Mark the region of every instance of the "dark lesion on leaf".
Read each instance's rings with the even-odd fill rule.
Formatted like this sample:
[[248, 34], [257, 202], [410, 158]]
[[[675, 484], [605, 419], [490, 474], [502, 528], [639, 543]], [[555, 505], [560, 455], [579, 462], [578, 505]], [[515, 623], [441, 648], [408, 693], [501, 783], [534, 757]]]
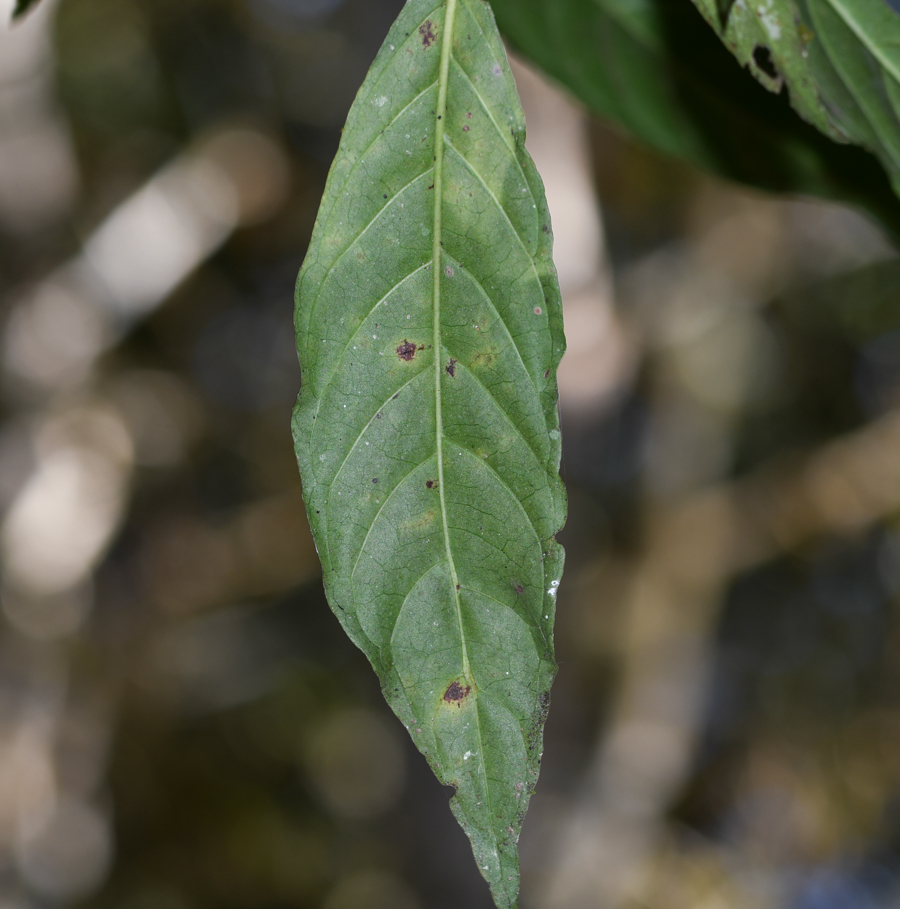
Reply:
[[430, 490], [435, 489], [437, 486], [437, 482], [430, 479], [426, 481], [426, 488]]
[[448, 687], [442, 699], [449, 704], [454, 704], [458, 707], [467, 699], [471, 691], [471, 686], [466, 684], [465, 688], [458, 680], [452, 682]]
[[436, 41], [433, 24], [429, 19], [418, 29], [421, 36], [423, 47], [428, 48]]
[[453, 358], [450, 358], [449, 362], [445, 369], [447, 373], [451, 378], [455, 378], [455, 372], [457, 360]]
[[414, 342], [404, 339], [402, 343], [396, 348], [396, 353], [400, 360], [408, 362], [413, 360], [417, 352], [424, 349], [424, 345], [417, 346]]

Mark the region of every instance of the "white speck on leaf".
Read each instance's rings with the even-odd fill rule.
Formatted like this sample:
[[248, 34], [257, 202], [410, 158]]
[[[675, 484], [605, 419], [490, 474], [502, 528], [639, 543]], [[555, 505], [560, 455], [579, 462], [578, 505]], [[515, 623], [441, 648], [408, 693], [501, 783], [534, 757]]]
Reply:
[[777, 15], [772, 6], [772, 0], [767, 0], [767, 2], [760, 5], [757, 9], [758, 16], [770, 38], [774, 41], [781, 39], [781, 26]]

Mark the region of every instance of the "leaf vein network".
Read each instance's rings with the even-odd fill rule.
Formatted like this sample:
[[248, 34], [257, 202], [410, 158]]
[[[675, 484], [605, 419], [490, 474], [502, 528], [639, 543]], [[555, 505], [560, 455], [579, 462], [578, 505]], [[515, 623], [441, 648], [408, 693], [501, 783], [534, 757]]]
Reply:
[[370, 426], [377, 417], [378, 413], [382, 412], [388, 406], [395, 396], [399, 394], [409, 386], [424, 375], [428, 377], [429, 371], [427, 367], [421, 370], [396, 389], [374, 412], [349, 448], [339, 467], [335, 473], [331, 480], [327, 481], [328, 485], [335, 485], [349, 459]]
[[534, 260], [534, 256], [529, 250], [523, 238], [512, 222], [509, 215], [485, 180], [471, 164], [459, 151], [449, 138], [445, 137], [445, 144], [449, 147], [481, 185], [493, 201], [497, 208], [501, 213], [524, 251], [534, 273], [540, 284], [540, 278]]
[[426, 458], [412, 467], [407, 473], [402, 476], [390, 491], [374, 516], [365, 537], [360, 545], [358, 554], [353, 566], [350, 577], [352, 582], [356, 574], [360, 561], [368, 543], [368, 541], [385, 508], [403, 484], [418, 470], [434, 457], [433, 453]]
[[413, 178], [385, 203], [362, 230], [357, 233], [345, 249], [337, 256], [320, 281], [314, 297], [311, 302], [308, 323], [312, 324], [318, 304], [321, 298], [323, 290], [327, 283], [328, 278], [334, 271], [343, 259], [359, 242], [388, 209], [405, 193], [419, 181], [431, 173], [434, 168], [429, 168]]
[[[432, 266], [430, 259], [422, 265], [407, 274], [379, 299], [362, 318], [359, 325], [343, 346], [344, 354], [348, 353], [351, 344], [363, 330], [366, 322], [380, 305], [388, 300], [394, 292], [422, 271]], [[319, 405], [315, 411], [318, 416], [322, 398], [332, 383], [343, 364], [343, 356], [329, 373], [327, 378], [319, 388]]]
[[[463, 272], [473, 283], [496, 315], [503, 327], [518, 358], [536, 393], [539, 393], [536, 382], [525, 363], [520, 350], [505, 318], [492, 298], [488, 293], [481, 282], [470, 269], [445, 252], [444, 256]], [[543, 293], [543, 286], [541, 285], [542, 298], [546, 299]]]

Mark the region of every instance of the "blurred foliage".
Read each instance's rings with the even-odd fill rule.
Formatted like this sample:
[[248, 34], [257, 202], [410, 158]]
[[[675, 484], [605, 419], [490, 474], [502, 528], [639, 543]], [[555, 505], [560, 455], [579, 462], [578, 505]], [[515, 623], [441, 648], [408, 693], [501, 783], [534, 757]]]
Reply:
[[[622, 125], [631, 135], [659, 150], [732, 179], [769, 190], [803, 192], [865, 205], [896, 233], [900, 227], [900, 209], [884, 173], [870, 155], [856, 148], [839, 145], [799, 118], [790, 107], [786, 90], [771, 94], [760, 87], [748, 72], [740, 68], [697, 11], [689, 4], [659, 0], [623, 3], [618, 0], [573, 0], [563, 3], [547, 3], [542, 0], [493, 0], [499, 24], [516, 48], [569, 90], [594, 113]], [[755, 9], [746, 14], [760, 28]], [[868, 148], [874, 143], [861, 139]]]
[[38, 0], [17, 0], [13, 12], [13, 18], [18, 18], [22, 16], [38, 2]]

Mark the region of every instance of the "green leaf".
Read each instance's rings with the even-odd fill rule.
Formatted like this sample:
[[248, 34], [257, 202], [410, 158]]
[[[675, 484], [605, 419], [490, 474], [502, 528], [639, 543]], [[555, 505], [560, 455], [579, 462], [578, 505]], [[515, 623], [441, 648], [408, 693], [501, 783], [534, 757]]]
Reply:
[[38, 4], [39, 0], [16, 0], [16, 3], [12, 13], [12, 19], [15, 20], [22, 17], [32, 8]]
[[[716, 0], [693, 0], [733, 54], [770, 90], [779, 91], [783, 85], [788, 88], [791, 104], [804, 119], [835, 140], [859, 144], [873, 152], [884, 165], [896, 191], [900, 195], [900, 19], [883, 0], [768, 0], [755, 4], [735, 3], [725, 28], [717, 15]], [[770, 60], [771, 69], [760, 65], [761, 58]]]
[[516, 840], [538, 773], [549, 688], [555, 672], [552, 643], [555, 598], [564, 554], [553, 538], [564, 521], [565, 499], [560, 480], [556, 369], [564, 348], [559, 292], [551, 257], [551, 229], [541, 182], [524, 147], [524, 121], [503, 47], [485, 0], [409, 0], [382, 47], [351, 110], [298, 283], [296, 327], [303, 382], [294, 416], [294, 436], [310, 521], [321, 557], [328, 600], [350, 637], [367, 655], [381, 679], [384, 694], [441, 781], [457, 788], [451, 807], [471, 840], [477, 861], [499, 907], [515, 907], [519, 881]]
[[[623, 125], [632, 135], [661, 151], [727, 177], [769, 190], [801, 192], [863, 205], [900, 234], [900, 207], [879, 164], [860, 149], [835, 143], [796, 116], [785, 96], [762, 90], [754, 78], [740, 69], [691, 3], [680, 0], [492, 0], [500, 28], [516, 48], [571, 91], [598, 116]], [[709, 0], [707, 11], [721, 33], [721, 21], [733, 20], [747, 4], [719, 5], [721, 0]], [[769, 88], [777, 87], [777, 76], [769, 79]]]
[[723, 28], [727, 25], [731, 10], [736, 0], [717, 0], [717, 6], [719, 14], [720, 22]]

